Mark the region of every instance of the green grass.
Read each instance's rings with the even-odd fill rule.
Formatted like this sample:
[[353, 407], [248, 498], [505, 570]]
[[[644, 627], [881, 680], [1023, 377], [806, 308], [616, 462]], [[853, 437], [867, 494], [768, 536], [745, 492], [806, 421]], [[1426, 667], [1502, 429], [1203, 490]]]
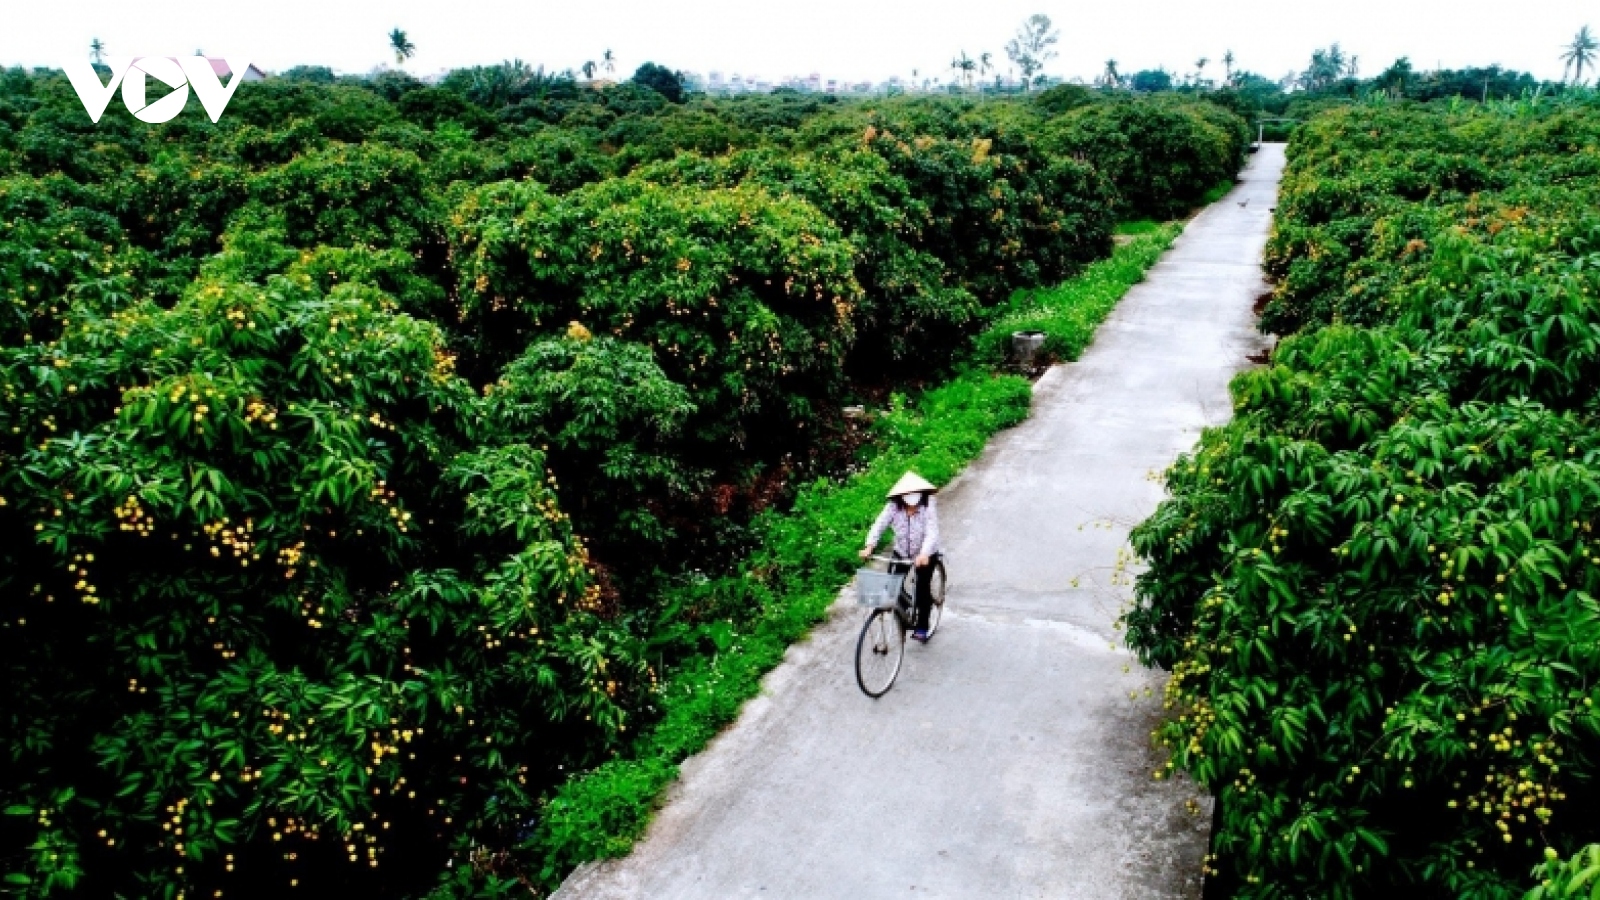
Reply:
[[1092, 339], [1095, 329], [1130, 287], [1143, 279], [1147, 271], [1182, 231], [1178, 224], [1130, 223], [1132, 240], [1115, 248], [1112, 256], [1089, 265], [1077, 276], [1053, 288], [1018, 291], [1011, 299], [1011, 308], [975, 338], [974, 354], [977, 360], [994, 366], [1003, 363], [1010, 351], [1013, 331], [1042, 330], [1047, 336], [1041, 352], [1060, 360], [1075, 360]]
[[699, 751], [737, 716], [744, 702], [759, 693], [761, 677], [781, 661], [787, 648], [821, 621], [859, 563], [855, 555], [867, 526], [882, 507], [884, 492], [908, 468], [944, 485], [981, 452], [991, 434], [1025, 420], [1031, 399], [1030, 383], [1019, 377], [995, 374], [982, 362], [1003, 360], [1003, 353], [985, 353], [1008, 344], [1011, 330], [1036, 327], [1051, 333], [1049, 346], [1061, 357], [1074, 358], [1091, 339], [1094, 328], [1178, 234], [1179, 226], [1134, 224], [1135, 239], [1059, 287], [1017, 294], [1013, 309], [979, 338], [977, 365], [907, 405], [900, 397], [873, 423], [879, 437], [861, 471], [843, 480], [820, 480], [800, 489], [790, 511], [765, 516], [756, 524], [763, 548], [739, 572], [686, 589], [698, 599], [713, 596], [730, 617], [715, 630], [716, 652], [692, 659], [668, 675], [659, 694], [660, 716], [622, 756], [572, 778], [554, 793], [527, 848], [539, 859], [536, 881], [553, 888], [578, 863], [626, 854], [643, 832], [683, 759]]
[[1121, 222], [1114, 230], [1115, 234], [1121, 236], [1134, 236], [1150, 234], [1168, 226], [1168, 223], [1149, 219]]

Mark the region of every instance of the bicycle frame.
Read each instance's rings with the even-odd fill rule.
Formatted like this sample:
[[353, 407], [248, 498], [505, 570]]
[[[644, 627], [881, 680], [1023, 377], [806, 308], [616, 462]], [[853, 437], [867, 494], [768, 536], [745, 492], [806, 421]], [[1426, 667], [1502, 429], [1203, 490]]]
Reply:
[[[915, 582], [911, 580], [915, 566], [913, 560], [870, 554], [866, 559], [887, 564], [891, 574], [901, 574], [892, 567], [897, 567], [908, 576], [900, 579], [899, 590], [892, 604], [885, 606], [874, 606], [868, 614], [857, 641], [856, 654], [856, 675], [858, 684], [869, 697], [880, 697], [891, 688], [899, 672], [907, 632], [914, 630], [916, 618]], [[877, 682], [866, 677], [863, 668], [864, 652], [871, 646], [873, 654], [894, 653], [892, 669], [880, 688]], [[937, 627], [942, 610], [944, 591], [944, 569], [942, 560], [935, 560], [929, 563], [939, 580], [928, 630], [930, 636]], [[892, 627], [885, 620], [881, 626], [896, 634], [898, 640], [888, 639], [869, 644], [874, 623], [892, 611], [894, 619]]]

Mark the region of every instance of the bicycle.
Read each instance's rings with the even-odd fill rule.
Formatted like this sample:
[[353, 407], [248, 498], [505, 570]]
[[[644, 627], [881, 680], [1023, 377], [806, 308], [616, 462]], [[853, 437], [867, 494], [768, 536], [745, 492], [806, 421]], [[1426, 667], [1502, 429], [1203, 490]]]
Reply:
[[[882, 556], [871, 556], [870, 560], [888, 564], [888, 572], [867, 568], [857, 571], [858, 605], [872, 608], [858, 636], [855, 665], [858, 686], [870, 698], [882, 697], [892, 686], [902, 665], [907, 631], [914, 625], [914, 581], [907, 576], [912, 570], [911, 561]], [[930, 581], [931, 604], [927, 630], [930, 640], [941, 622], [946, 585], [946, 573], [942, 558], [930, 561], [933, 571]]]

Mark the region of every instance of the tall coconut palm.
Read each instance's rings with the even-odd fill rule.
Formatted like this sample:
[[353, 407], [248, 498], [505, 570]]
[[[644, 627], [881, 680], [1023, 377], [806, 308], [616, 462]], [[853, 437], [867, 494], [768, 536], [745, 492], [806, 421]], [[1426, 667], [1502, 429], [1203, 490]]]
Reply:
[[394, 52], [397, 65], [402, 65], [416, 53], [415, 45], [408, 39], [406, 32], [398, 28], [394, 28], [389, 35], [390, 49]]
[[1600, 44], [1591, 33], [1589, 26], [1585, 25], [1580, 30], [1561, 57], [1566, 66], [1564, 78], [1567, 72], [1572, 73], [1572, 83], [1582, 84], [1585, 67], [1594, 68], [1596, 51], [1600, 49]]
[[583, 73], [586, 80], [593, 80], [594, 74], [597, 67], [595, 62], [591, 60], [585, 61], [581, 67]]
[[92, 62], [97, 65], [102, 64], [107, 48], [105, 44], [97, 37], [92, 39], [90, 47]]
[[1223, 59], [1225, 67], [1225, 83], [1231, 84], [1233, 80], [1233, 68], [1236, 58], [1232, 50], [1230, 49], [1225, 52]]
[[1196, 70], [1195, 83], [1197, 87], [1204, 87], [1204, 79], [1203, 74], [1206, 66], [1210, 60], [1206, 57], [1201, 57], [1196, 62]]
[[612, 50], [606, 49], [602, 57], [602, 66], [608, 74], [614, 74], [616, 66], [616, 60]]

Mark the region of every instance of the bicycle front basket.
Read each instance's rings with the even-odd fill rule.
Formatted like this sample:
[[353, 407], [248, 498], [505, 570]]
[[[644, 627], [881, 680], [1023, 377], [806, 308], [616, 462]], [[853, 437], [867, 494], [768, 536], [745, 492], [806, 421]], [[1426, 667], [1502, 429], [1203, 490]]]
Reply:
[[885, 608], [893, 606], [906, 576], [905, 573], [890, 573], [861, 568], [856, 575], [858, 591], [858, 605], [876, 608]]

